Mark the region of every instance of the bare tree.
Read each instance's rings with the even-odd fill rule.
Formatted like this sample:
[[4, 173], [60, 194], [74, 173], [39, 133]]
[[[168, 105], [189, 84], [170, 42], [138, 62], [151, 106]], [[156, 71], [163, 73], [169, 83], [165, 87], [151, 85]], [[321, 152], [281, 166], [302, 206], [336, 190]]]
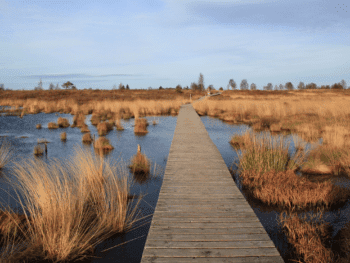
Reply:
[[273, 87], [272, 83], [268, 83], [267, 86], [262, 87], [264, 88], [262, 89], [267, 90], [271, 91], [273, 88]]
[[4, 84], [0, 84], [0, 90], [3, 90], [1, 91], [5, 90]]
[[119, 85], [119, 90], [125, 90], [125, 86], [121, 83]]
[[199, 89], [199, 88], [197, 84], [193, 82], [193, 84], [192, 82], [190, 88], [191, 86], [191, 90], [195, 91]]
[[345, 80], [343, 78], [340, 83], [341, 86], [342, 84], [343, 88], [343, 89], [347, 89], [347, 84]]
[[126, 86], [127, 91], [128, 90], [130, 90], [130, 88], [128, 84]]
[[54, 90], [55, 86], [53, 83], [50, 83], [49, 88], [49, 90]]
[[284, 90], [284, 85], [282, 84], [279, 85], [279, 90]]
[[274, 88], [275, 92], [276, 91], [279, 89], [277, 85], [277, 83]]
[[317, 85], [314, 83], [310, 83], [308, 84], [307, 84], [305, 88], [308, 89], [317, 89]]
[[304, 82], [299, 82], [298, 87], [296, 87], [300, 90], [301, 90], [305, 89], [305, 85]]
[[205, 87], [204, 89], [204, 77], [202, 73], [201, 72], [199, 78], [198, 82], [198, 86], [200, 91], [204, 91]]
[[55, 90], [60, 90], [59, 85], [59, 84], [58, 82], [55, 88]]
[[256, 90], [257, 88], [255, 83], [252, 83], [250, 86], [250, 90]]
[[247, 80], [245, 79], [244, 78], [241, 82], [240, 87], [241, 90], [248, 90], [249, 85], [248, 84]]
[[230, 79], [229, 82], [228, 86], [227, 84], [227, 89], [231, 88], [230, 87], [234, 90], [236, 89], [236, 84], [234, 80], [232, 79]]
[[285, 85], [286, 89], [289, 90], [293, 90], [294, 88], [293, 84], [291, 82], [287, 82]]
[[41, 78], [38, 84], [39, 85], [35, 87], [34, 90], [43, 90], [42, 86], [43, 84]]

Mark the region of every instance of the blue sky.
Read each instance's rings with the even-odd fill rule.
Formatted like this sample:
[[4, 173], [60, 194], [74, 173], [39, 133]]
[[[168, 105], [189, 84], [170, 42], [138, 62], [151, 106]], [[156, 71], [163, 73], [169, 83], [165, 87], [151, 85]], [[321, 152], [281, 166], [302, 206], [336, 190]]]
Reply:
[[319, 85], [337, 83], [344, 79], [350, 87], [350, 2], [342, 0], [231, 0], [224, 1], [162, 0], [0, 0], [0, 82], [10, 89], [33, 89], [42, 77], [43, 88], [47, 89], [50, 83], [61, 85], [68, 80], [74, 83], [78, 89], [91, 88], [111, 89], [114, 85], [129, 84], [130, 89], [168, 87], [174, 87], [178, 84], [185, 86], [198, 81], [199, 74], [203, 73], [205, 87], [211, 84], [217, 89], [222, 86], [225, 90], [230, 78], [234, 79], [238, 87], [243, 79], [247, 79], [249, 85], [254, 82], [259, 90], [270, 82], [275, 86], [291, 81], [295, 87], [302, 80], [305, 84], [313, 82]]

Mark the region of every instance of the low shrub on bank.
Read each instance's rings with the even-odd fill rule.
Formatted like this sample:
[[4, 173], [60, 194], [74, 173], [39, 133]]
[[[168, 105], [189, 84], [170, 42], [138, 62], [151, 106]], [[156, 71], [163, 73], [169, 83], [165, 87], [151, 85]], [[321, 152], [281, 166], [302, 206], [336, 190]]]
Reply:
[[[99, 158], [92, 157], [91, 152], [77, 149], [73, 159], [64, 161], [53, 161], [48, 164], [39, 160], [28, 160], [15, 165], [14, 174], [17, 182], [13, 182], [18, 192], [24, 195], [24, 209], [26, 224], [26, 229], [22, 229], [24, 239], [21, 247], [16, 246], [11, 240], [7, 240], [5, 245], [8, 253], [0, 252], [2, 262], [21, 262], [35, 259], [39, 261], [43, 259], [58, 262], [77, 260], [83, 259], [89, 255], [96, 245], [118, 233], [130, 230], [137, 219], [136, 211], [139, 199], [132, 210], [128, 202], [128, 196], [130, 189], [125, 171], [125, 165], [121, 166], [112, 165]], [[10, 226], [12, 231], [17, 219], [14, 217], [5, 225]]]

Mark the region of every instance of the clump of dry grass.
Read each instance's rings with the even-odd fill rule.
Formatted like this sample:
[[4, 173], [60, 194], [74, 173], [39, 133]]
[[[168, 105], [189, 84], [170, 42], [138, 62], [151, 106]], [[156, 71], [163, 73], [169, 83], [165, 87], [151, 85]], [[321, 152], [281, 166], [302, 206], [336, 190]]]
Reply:
[[315, 206], [319, 204], [327, 206], [339, 202], [344, 202], [348, 197], [350, 193], [341, 187], [335, 186], [331, 182], [315, 183], [311, 182], [304, 178], [296, 175], [294, 172], [304, 165], [306, 158], [306, 153], [301, 147], [293, 156], [289, 156], [288, 148], [281, 138], [279, 142], [275, 139], [269, 138], [267, 134], [259, 137], [249, 132], [242, 136], [245, 140], [245, 147], [239, 155], [239, 166], [241, 181], [244, 188], [250, 190], [252, 196], [267, 204], [290, 208], [294, 206], [300, 208], [305, 208], [311, 206]]
[[82, 138], [82, 141], [85, 143], [91, 143], [92, 142], [92, 138], [90, 132], [85, 134], [84, 134]]
[[327, 239], [331, 234], [329, 224], [323, 221], [316, 223], [316, 219], [322, 219], [323, 212], [322, 211], [311, 217], [312, 222], [307, 221], [307, 217], [300, 218], [297, 214], [289, 212], [285, 212], [281, 213], [279, 219], [279, 223], [282, 227], [287, 237], [289, 242], [293, 245], [299, 258], [299, 260], [303, 260], [303, 262], [313, 263], [330, 262], [334, 262], [334, 255], [331, 249], [326, 247], [325, 244]]
[[35, 156], [39, 156], [43, 155], [44, 150], [42, 148], [40, 145], [36, 145], [34, 148], [34, 154]]
[[112, 123], [105, 121], [107, 122], [102, 122], [97, 125], [98, 134], [101, 136], [102, 136], [106, 135], [109, 131], [113, 130], [113, 124], [110, 124]]
[[55, 123], [53, 122], [49, 122], [51, 123], [48, 123], [48, 128], [51, 129], [57, 129], [58, 127], [59, 126]]
[[36, 127], [37, 129], [41, 129], [42, 128], [41, 124], [37, 124]]
[[66, 141], [67, 137], [66, 132], [62, 132], [60, 135], [60, 139], [63, 141]]
[[122, 126], [119, 117], [116, 121], [116, 125], [115, 123], [116, 127], [116, 129], [120, 131], [124, 130], [123, 126]]
[[[72, 159], [64, 161], [53, 160], [49, 165], [42, 161], [29, 160], [15, 165], [14, 174], [16, 179], [13, 183], [18, 191], [25, 196], [24, 201], [21, 205], [25, 208], [26, 229], [21, 229], [24, 237], [23, 246], [13, 250], [9, 253], [2, 253], [2, 260], [9, 262], [21, 262], [25, 260], [42, 259], [58, 262], [84, 259], [95, 246], [117, 233], [130, 230], [137, 219], [137, 208], [140, 198], [132, 210], [128, 202], [129, 187], [125, 165], [121, 166], [113, 165], [103, 161], [103, 158], [94, 158], [90, 152], [79, 148]], [[14, 248], [16, 244], [7, 240], [6, 248]]]
[[82, 129], [80, 129], [82, 133], [90, 132], [90, 131], [87, 125], [85, 124], [80, 128]]
[[10, 143], [3, 139], [1, 143], [0, 152], [0, 170], [11, 160], [14, 154], [13, 149], [12, 151]]
[[105, 137], [99, 137], [94, 144], [94, 148], [100, 150], [104, 151], [103, 152], [112, 150], [115, 148], [111, 145], [110, 144], [109, 140]]
[[65, 128], [70, 126], [68, 119], [60, 117], [59, 116], [57, 123], [60, 128]]
[[72, 128], [76, 127], [81, 128], [85, 126], [86, 126], [85, 121], [85, 115], [81, 113], [76, 113], [78, 114], [73, 117], [73, 124], [71, 126]]
[[140, 118], [136, 118], [135, 121], [134, 133], [137, 134], [146, 134], [148, 133], [147, 128], [148, 124], [147, 119]]
[[138, 175], [142, 174], [143, 175], [148, 175], [150, 171], [150, 162], [146, 156], [140, 152], [138, 151], [136, 155], [134, 155], [131, 161], [131, 165], [129, 165], [129, 167], [132, 173]]

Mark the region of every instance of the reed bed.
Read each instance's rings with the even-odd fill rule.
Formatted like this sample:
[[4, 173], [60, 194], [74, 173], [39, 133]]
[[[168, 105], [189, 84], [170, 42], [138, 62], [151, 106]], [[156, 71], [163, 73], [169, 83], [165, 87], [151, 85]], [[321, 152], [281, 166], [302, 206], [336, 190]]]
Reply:
[[289, 243], [293, 245], [299, 258], [299, 262], [303, 262], [312, 263], [335, 262], [335, 256], [330, 248], [325, 247], [327, 240], [331, 234], [331, 230], [328, 223], [327, 223], [322, 220], [323, 212], [319, 211], [316, 215], [312, 216], [309, 221], [305, 215], [301, 218], [295, 213], [289, 212], [280, 213], [279, 224], [282, 226], [283, 230], [287, 237]]
[[241, 153], [239, 155], [239, 167], [241, 182], [244, 188], [250, 190], [250, 194], [255, 198], [269, 205], [275, 205], [286, 208], [290, 208], [295, 207], [299, 209], [303, 209], [320, 205], [327, 206], [341, 202], [345, 202], [350, 195], [349, 191], [343, 188], [333, 185], [331, 182], [315, 183], [297, 175], [294, 173], [306, 162], [306, 151], [302, 148], [296, 151], [293, 156], [289, 156], [287, 145], [281, 140], [273, 139], [266, 134], [259, 137], [248, 130], [242, 137], [243, 139], [237, 141], [237, 136], [233, 137], [234, 142], [240, 144], [243, 140], [245, 143]]
[[14, 155], [14, 151], [11, 148], [11, 146], [9, 142], [4, 139], [1, 141], [0, 154], [0, 170], [5, 167], [6, 164], [10, 162], [10, 161]]
[[[136, 203], [133, 209], [128, 201], [129, 186], [125, 165], [122, 166], [103, 161], [103, 158], [96, 158], [88, 151], [77, 148], [75, 154], [71, 160], [61, 161], [53, 160], [48, 164], [42, 161], [28, 160], [16, 165], [14, 172], [17, 183], [13, 182], [18, 192], [24, 194], [24, 200], [21, 204], [25, 212], [26, 228], [21, 229], [23, 234], [22, 246], [20, 250], [14, 251], [15, 243], [6, 243], [6, 253], [1, 252], [1, 261], [8, 262], [19, 262], [32, 259], [42, 259], [59, 262], [84, 259], [90, 255], [96, 245], [117, 233], [129, 231], [138, 219], [137, 207], [140, 199]], [[13, 226], [16, 219], [12, 219]], [[4, 241], [10, 242], [10, 239]]]

